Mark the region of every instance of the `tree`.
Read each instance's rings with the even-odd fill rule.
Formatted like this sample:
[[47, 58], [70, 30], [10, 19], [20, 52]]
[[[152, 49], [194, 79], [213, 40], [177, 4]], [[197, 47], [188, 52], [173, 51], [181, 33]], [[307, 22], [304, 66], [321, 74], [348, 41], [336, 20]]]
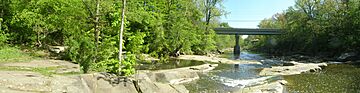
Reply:
[[[359, 43], [357, 39], [359, 34], [358, 20], [359, 18], [358, 12], [354, 12], [359, 10], [359, 0], [297, 0], [295, 6], [296, 7], [291, 7], [282, 14], [284, 16], [277, 16], [275, 20], [267, 19], [263, 20], [260, 24], [260, 28], [275, 27], [284, 29], [285, 35], [274, 37], [270, 37], [278, 39], [278, 45], [274, 47], [277, 51], [298, 52], [302, 52], [314, 55], [321, 53], [321, 54], [328, 53], [329, 56], [335, 56], [342, 52], [347, 51], [357, 51], [358, 47], [357, 46]], [[264, 47], [269, 46], [263, 44], [263, 41], [260, 45]]]
[[120, 63], [119, 71], [123, 71], [121, 69], [122, 53], [122, 49], [123, 43], [122, 45], [123, 41], [123, 35], [121, 34], [123, 34], [125, 17], [126, 2], [126, 0], [123, 0], [122, 14], [121, 19], [121, 27], [119, 33], [119, 39], [120, 37], [119, 44], [119, 58], [118, 56], [119, 60], [119, 65]]

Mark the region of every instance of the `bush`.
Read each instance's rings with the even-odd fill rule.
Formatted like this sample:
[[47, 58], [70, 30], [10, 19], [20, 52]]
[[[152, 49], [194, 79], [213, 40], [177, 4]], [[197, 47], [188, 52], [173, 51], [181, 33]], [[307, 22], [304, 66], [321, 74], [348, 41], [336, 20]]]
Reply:
[[0, 46], [4, 46], [6, 43], [7, 39], [6, 34], [2, 33], [1, 29], [0, 31]]
[[119, 63], [118, 63], [119, 61], [115, 59], [110, 59], [108, 60], [101, 61], [99, 62], [94, 64], [92, 67], [93, 70], [99, 72], [106, 72], [116, 74], [120, 73], [119, 72], [118, 67], [119, 69]]
[[79, 63], [82, 71], [85, 73], [87, 73], [91, 65], [94, 61], [94, 56], [95, 58], [94, 51], [94, 45], [90, 38], [85, 37], [83, 38], [71, 38], [65, 43], [69, 46], [71, 46], [67, 50], [63, 58], [64, 59], [74, 61], [77, 63]]
[[125, 58], [122, 62], [122, 72], [121, 70], [122, 75], [128, 76], [134, 74], [135, 72], [136, 60], [136, 56], [133, 54], [127, 53], [125, 56]]
[[[116, 59], [110, 59], [102, 61], [101, 61], [97, 63], [95, 63], [92, 67], [93, 70], [99, 72], [105, 72], [115, 74], [119, 74], [119, 61]], [[136, 60], [136, 56], [133, 54], [127, 54], [126, 53], [125, 58], [122, 62], [122, 64], [121, 75], [125, 76], [129, 76], [135, 73]]]
[[1, 21], [2, 23], [2, 18], [0, 18], [0, 46], [4, 46], [5, 42], [6, 44], [7, 38], [7, 34], [4, 34], [6, 33], [2, 30], [2, 26], [3, 28]]
[[84, 41], [81, 41], [80, 46], [78, 50], [79, 55], [77, 55], [77, 60], [76, 60], [79, 64], [80, 62], [80, 66], [84, 73], [87, 73], [92, 62], [93, 64], [94, 60], [94, 56], [96, 56], [92, 54], [94, 54], [94, 44], [93, 46], [92, 42], [86, 40], [82, 40]]

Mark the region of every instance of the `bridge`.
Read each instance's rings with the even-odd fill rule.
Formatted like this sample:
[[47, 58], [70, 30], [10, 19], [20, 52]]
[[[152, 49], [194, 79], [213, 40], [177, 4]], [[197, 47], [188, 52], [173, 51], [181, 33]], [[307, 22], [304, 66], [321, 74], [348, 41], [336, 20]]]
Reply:
[[255, 29], [249, 28], [214, 28], [213, 30], [217, 33], [215, 34], [231, 35], [235, 35], [236, 41], [236, 45], [234, 47], [234, 55], [236, 59], [239, 59], [240, 55], [240, 50], [239, 39], [239, 35], [281, 35], [282, 33], [281, 29], [257, 29], [253, 28]]

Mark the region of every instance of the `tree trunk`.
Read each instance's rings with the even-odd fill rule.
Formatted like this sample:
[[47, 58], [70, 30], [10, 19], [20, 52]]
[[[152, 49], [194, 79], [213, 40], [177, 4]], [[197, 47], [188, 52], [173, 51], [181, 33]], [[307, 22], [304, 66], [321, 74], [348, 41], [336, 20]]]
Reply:
[[125, 12], [126, 4], [126, 0], [123, 0], [122, 14], [121, 21], [121, 26], [119, 34], [120, 39], [119, 37], [119, 54], [118, 55], [119, 63], [120, 67], [119, 65], [119, 71], [120, 73], [119, 74], [121, 75], [122, 64], [121, 60], [122, 62], [122, 50], [123, 36], [124, 24]]
[[99, 28], [99, 21], [100, 17], [99, 19], [100, 14], [99, 16], [100, 10], [100, 5], [98, 4], [100, 4], [99, 0], [97, 0], [96, 3], [96, 7], [95, 22], [95, 33], [94, 31], [95, 39], [95, 57], [94, 62], [96, 62], [96, 59], [98, 50], [99, 36], [100, 31]]

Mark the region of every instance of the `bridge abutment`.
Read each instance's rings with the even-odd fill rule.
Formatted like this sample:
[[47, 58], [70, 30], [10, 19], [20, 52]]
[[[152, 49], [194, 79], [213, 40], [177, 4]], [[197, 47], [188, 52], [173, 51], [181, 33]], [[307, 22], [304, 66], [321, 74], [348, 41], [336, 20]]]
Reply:
[[236, 42], [235, 40], [236, 43], [234, 47], [234, 58], [236, 59], [240, 59], [240, 52], [241, 54], [239, 41], [240, 39], [239, 34], [236, 34], [235, 36]]

